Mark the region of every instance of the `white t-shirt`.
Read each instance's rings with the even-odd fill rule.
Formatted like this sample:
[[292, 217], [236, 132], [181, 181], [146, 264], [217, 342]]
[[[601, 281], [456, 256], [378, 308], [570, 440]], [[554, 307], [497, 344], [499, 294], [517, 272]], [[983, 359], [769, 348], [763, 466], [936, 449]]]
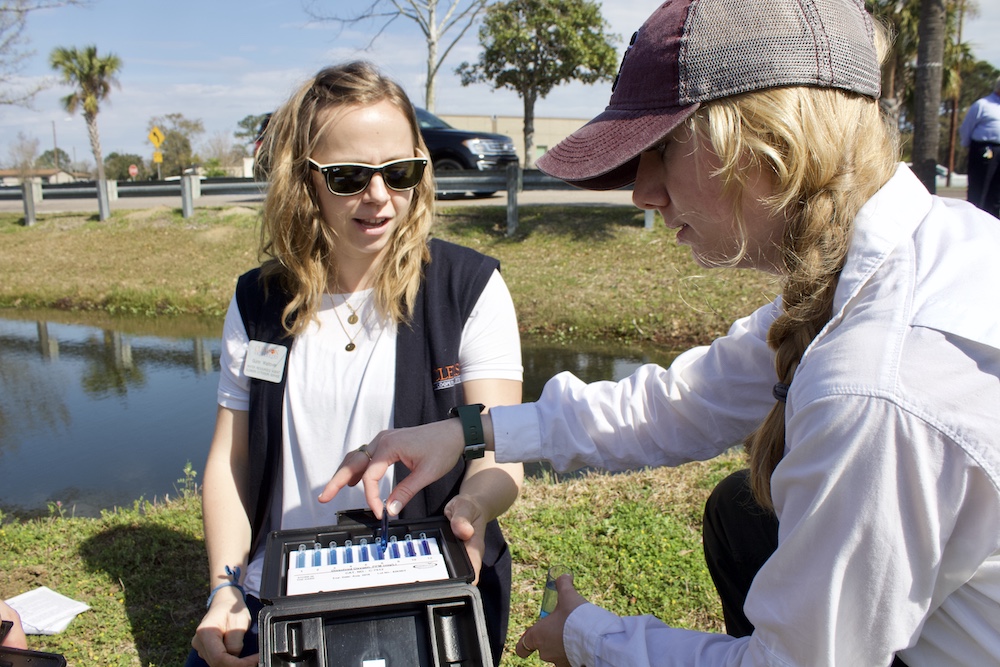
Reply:
[[[396, 324], [379, 320], [370, 289], [350, 295], [346, 304], [343, 295], [324, 295], [317, 321], [295, 338], [289, 354], [282, 423], [282, 469], [273, 499], [272, 516], [281, 516], [280, 529], [305, 528], [335, 524], [337, 511], [367, 507], [361, 485], [346, 488], [326, 505], [316, 499], [349, 450], [356, 449], [393, 423], [396, 365]], [[493, 379], [522, 380], [520, 345], [513, 301], [499, 272], [494, 271], [464, 327], [459, 352], [460, 380]], [[224, 328], [218, 403], [229, 409], [248, 410], [250, 380], [243, 371], [249, 341], [234, 297], [227, 313]], [[263, 561], [263, 547], [252, 557], [244, 583], [248, 593], [258, 595]], [[387, 497], [393, 482], [391, 470], [382, 481], [382, 496]], [[359, 319], [355, 325], [348, 322], [353, 310]], [[344, 349], [352, 341], [354, 351]]]

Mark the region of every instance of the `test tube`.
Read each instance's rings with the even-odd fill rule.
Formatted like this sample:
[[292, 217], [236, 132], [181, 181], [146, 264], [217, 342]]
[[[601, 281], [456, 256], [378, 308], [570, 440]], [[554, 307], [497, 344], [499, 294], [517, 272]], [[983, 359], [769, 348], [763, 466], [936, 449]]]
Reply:
[[558, 595], [556, 588], [556, 581], [560, 576], [573, 573], [566, 565], [557, 564], [551, 566], [547, 572], [540, 610], [539, 617], [544, 618], [556, 608]]

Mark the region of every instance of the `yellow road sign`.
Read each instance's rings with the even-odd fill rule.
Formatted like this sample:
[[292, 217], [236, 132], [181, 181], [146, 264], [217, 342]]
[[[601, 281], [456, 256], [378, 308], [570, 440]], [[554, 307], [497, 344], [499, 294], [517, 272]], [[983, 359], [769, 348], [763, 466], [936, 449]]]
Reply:
[[158, 151], [155, 151], [153, 155], [153, 162], [156, 163], [162, 163], [163, 161], [163, 157], [162, 152]]
[[163, 142], [165, 138], [165, 136], [161, 130], [157, 127], [153, 127], [149, 133], [148, 138], [154, 146], [158, 148]]

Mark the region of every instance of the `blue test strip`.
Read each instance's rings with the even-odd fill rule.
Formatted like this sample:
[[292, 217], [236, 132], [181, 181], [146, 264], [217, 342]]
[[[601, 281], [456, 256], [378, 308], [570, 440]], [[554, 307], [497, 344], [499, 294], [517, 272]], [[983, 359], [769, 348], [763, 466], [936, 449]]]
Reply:
[[388, 541], [388, 530], [389, 516], [387, 510], [386, 500], [383, 500], [383, 504], [381, 524], [380, 546], [382, 554], [385, 552]]

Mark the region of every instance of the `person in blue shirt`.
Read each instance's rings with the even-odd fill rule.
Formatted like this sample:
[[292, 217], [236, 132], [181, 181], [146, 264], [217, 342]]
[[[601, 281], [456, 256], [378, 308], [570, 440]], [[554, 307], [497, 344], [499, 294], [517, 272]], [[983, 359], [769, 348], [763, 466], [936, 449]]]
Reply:
[[993, 92], [973, 103], [970, 107], [959, 130], [961, 144], [969, 149], [968, 160], [968, 201], [996, 217], [1000, 217], [1000, 77], [995, 83]]

